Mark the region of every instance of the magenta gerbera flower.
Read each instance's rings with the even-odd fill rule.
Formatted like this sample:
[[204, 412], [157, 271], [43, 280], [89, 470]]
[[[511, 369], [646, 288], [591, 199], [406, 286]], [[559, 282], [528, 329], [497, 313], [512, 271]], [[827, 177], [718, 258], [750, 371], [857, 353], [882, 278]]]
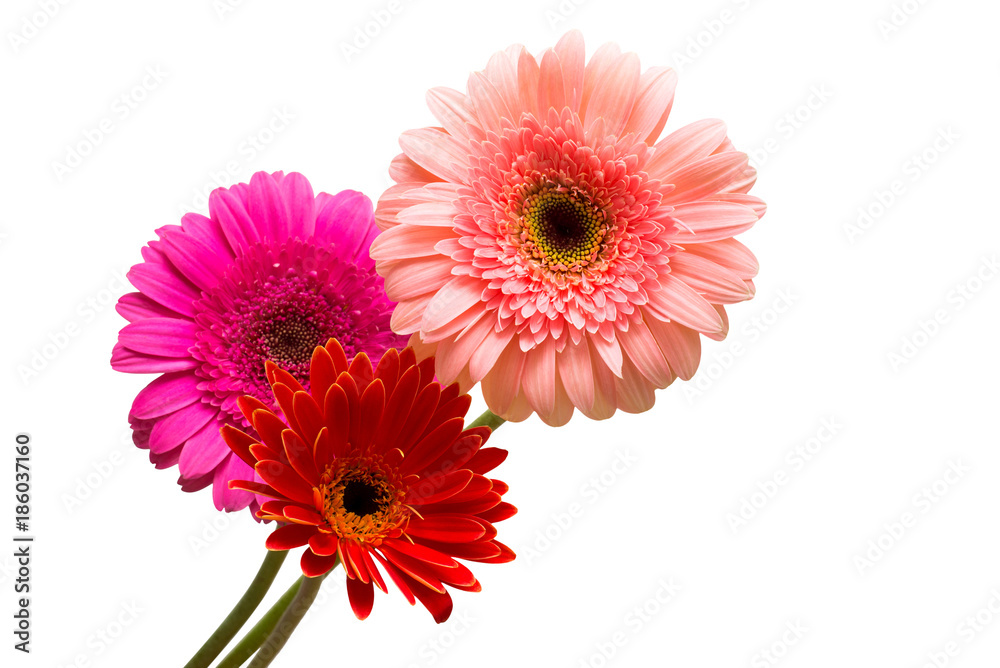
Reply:
[[403, 151], [389, 167], [396, 184], [382, 195], [375, 215], [382, 232], [371, 248], [392, 300], [399, 302], [391, 321], [396, 332], [415, 335], [410, 342], [424, 355], [436, 355], [439, 379], [466, 387], [480, 381], [489, 409], [508, 420], [523, 420], [534, 412], [551, 425], [565, 424], [576, 408], [594, 419], [608, 418], [618, 409], [637, 413], [653, 406], [655, 389], [692, 376], [700, 360], [700, 335], [720, 340], [728, 333], [725, 305], [752, 298], [757, 264], [751, 252], [732, 237], [750, 228], [766, 210], [763, 201], [747, 193], [757, 177], [745, 154], [734, 149], [721, 120], [697, 121], [659, 140], [672, 105], [677, 77], [671, 69], [657, 66], [641, 73], [638, 57], [607, 43], [586, 64], [583, 38], [573, 31], [536, 59], [520, 45], [494, 55], [484, 71], [471, 74], [466, 93], [446, 88], [433, 88], [426, 99], [441, 125], [405, 132], [399, 141]]
[[111, 360], [114, 369], [131, 373], [163, 373], [137, 395], [129, 415], [135, 444], [150, 451], [150, 459], [159, 469], [179, 464], [181, 489], [193, 492], [212, 484], [216, 508], [235, 511], [254, 503], [252, 493], [227, 488], [231, 479], [253, 479], [253, 470], [231, 452], [218, 432], [226, 424], [253, 433], [236, 400], [248, 394], [277, 410], [265, 372], [265, 361], [274, 361], [307, 387], [311, 356], [316, 347], [335, 337], [351, 356], [362, 353], [377, 361], [386, 349], [404, 346], [406, 340], [391, 333], [388, 321], [393, 305], [384, 294], [382, 279], [375, 273], [368, 251], [376, 232], [370, 199], [356, 191], [316, 195], [303, 175], [259, 172], [248, 183], [213, 191], [209, 201], [210, 218], [193, 213], [185, 215], [180, 226], [170, 225], [157, 230], [157, 238], [141, 250], [145, 261], [133, 267], [127, 277], [139, 291], [122, 296], [116, 310], [131, 323], [122, 329]]

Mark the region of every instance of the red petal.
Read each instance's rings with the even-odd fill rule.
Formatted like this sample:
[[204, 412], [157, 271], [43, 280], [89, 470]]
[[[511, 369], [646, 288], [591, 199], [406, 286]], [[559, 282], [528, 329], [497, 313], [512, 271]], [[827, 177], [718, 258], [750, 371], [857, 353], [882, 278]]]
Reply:
[[507, 545], [495, 540], [491, 542], [501, 549], [501, 555], [497, 557], [482, 560], [483, 563], [507, 563], [513, 561], [516, 557], [515, 553]]
[[292, 468], [301, 476], [303, 480], [313, 487], [319, 485], [319, 473], [314, 458], [314, 452], [312, 446], [308, 444], [295, 432], [289, 429], [282, 432], [284, 451]]
[[359, 431], [357, 441], [352, 444], [362, 450], [368, 450], [375, 432], [383, 418], [383, 412], [385, 405], [385, 389], [381, 380], [377, 379], [368, 385], [361, 397], [360, 402]]
[[317, 346], [312, 355], [310, 367], [310, 393], [318, 405], [323, 401], [330, 386], [335, 382], [339, 372], [336, 368], [332, 357], [327, 349], [321, 346]]
[[419, 378], [419, 372], [416, 368], [412, 367], [403, 373], [389, 397], [383, 413], [384, 418], [376, 431], [373, 441], [374, 451], [383, 452], [388, 449], [394, 447], [399, 434], [410, 414], [416, 395]]
[[410, 586], [405, 577], [400, 571], [377, 552], [371, 550], [370, 554], [381, 564], [400, 591], [411, 605], [415, 604], [415, 599]]
[[308, 549], [303, 552], [300, 564], [303, 574], [307, 577], [318, 577], [330, 571], [337, 563], [337, 556], [319, 556]]
[[355, 356], [349, 367], [348, 372], [358, 382], [359, 391], [363, 391], [374, 378], [374, 373], [371, 361], [365, 352], [361, 352]]
[[401, 468], [401, 473], [405, 475], [419, 471], [439, 457], [449, 447], [454, 443], [464, 429], [464, 420], [460, 417], [447, 420], [438, 426], [421, 440], [408, 452]]
[[317, 526], [323, 522], [323, 519], [315, 510], [296, 505], [286, 505], [283, 510], [283, 515], [291, 521], [301, 525]]
[[371, 582], [365, 583], [358, 580], [347, 578], [347, 590], [351, 606], [354, 613], [359, 620], [365, 620], [369, 615], [373, 607], [374, 595], [374, 588]]
[[487, 532], [481, 524], [470, 517], [458, 515], [433, 515], [424, 519], [412, 518], [405, 532], [412, 536], [443, 542], [452, 543], [470, 542], [481, 539]]
[[374, 373], [375, 377], [382, 380], [385, 390], [386, 396], [391, 396], [399, 378], [400, 368], [398, 352], [394, 349], [389, 349], [384, 353], [377, 366]]
[[440, 392], [440, 386], [436, 383], [428, 385], [419, 391], [414, 401], [408, 418], [400, 431], [400, 439], [394, 446], [406, 452], [423, 436], [438, 403]]
[[370, 576], [375, 585], [379, 587], [384, 593], [388, 593], [388, 591], [384, 581], [378, 569], [374, 563], [371, 556], [371, 551], [366, 547], [361, 550], [362, 558]]
[[[342, 386], [334, 384], [327, 393], [324, 404], [324, 411], [326, 419], [326, 425], [329, 431], [330, 446], [334, 456], [342, 454], [346, 449], [349, 437], [351, 418], [350, 403]], [[324, 462], [332, 461], [332, 459], [317, 459], [317, 461]]]
[[423, 586], [402, 573], [401, 575], [407, 579], [414, 595], [425, 607], [432, 615], [435, 621], [440, 624], [446, 621], [451, 615], [453, 608], [453, 603], [451, 597], [447, 592], [440, 593]]
[[493, 523], [499, 522], [509, 518], [517, 513], [517, 508], [511, 504], [506, 502], [502, 502], [496, 506], [486, 511], [479, 513], [478, 517], [488, 522]]
[[268, 537], [265, 544], [268, 550], [277, 551], [284, 551], [300, 547], [306, 545], [312, 535], [316, 533], [315, 528], [311, 526], [291, 524], [279, 528], [272, 532]]
[[466, 489], [474, 475], [470, 470], [465, 469], [447, 473], [435, 473], [424, 477], [417, 483], [410, 487], [406, 501], [410, 505], [432, 504], [450, 498]]
[[459, 565], [453, 558], [442, 552], [424, 545], [413, 543], [405, 540], [389, 538], [383, 541], [382, 548], [387, 547], [391, 549], [423, 562], [434, 564], [447, 568], [453, 568]]
[[319, 406], [309, 393], [303, 392], [296, 392], [293, 396], [293, 405], [295, 413], [295, 417], [299, 427], [299, 434], [305, 442], [312, 444], [319, 432], [326, 424]]
[[268, 446], [272, 450], [283, 454], [283, 442], [280, 433], [289, 427], [277, 416], [269, 410], [258, 410], [253, 412], [251, 420], [255, 429], [261, 438], [261, 442]]
[[433, 506], [421, 507], [420, 512], [426, 516], [435, 515], [441, 513], [446, 513], [464, 515], [478, 515], [495, 507], [501, 502], [501, 497], [494, 492], [487, 492], [479, 498], [466, 501], [462, 503], [456, 503], [438, 504]]
[[345, 352], [339, 342], [336, 339], [330, 338], [325, 346], [331, 357], [334, 363], [334, 367], [337, 375], [344, 372], [348, 369], [348, 363]]
[[289, 427], [297, 431], [301, 431], [294, 413], [294, 391], [287, 386], [282, 384], [276, 384], [271, 387], [275, 398], [279, 406]]
[[236, 401], [242, 413], [248, 422], [253, 423], [253, 413], [257, 410], [263, 410], [271, 413], [271, 409], [262, 402], [254, 397], [247, 395], [243, 395]]
[[483, 474], [488, 472], [494, 469], [502, 463], [508, 456], [508, 452], [503, 449], [490, 447], [480, 449], [474, 457], [465, 464], [466, 467], [478, 473]]
[[472, 561], [482, 561], [500, 556], [502, 553], [501, 549], [496, 545], [494, 541], [480, 541], [469, 543], [440, 543], [433, 541], [426, 541], [427, 546], [455, 557]]
[[293, 468], [278, 461], [264, 461], [258, 462], [255, 469], [262, 479], [279, 492], [290, 499], [305, 504], [313, 504], [313, 487], [306, 483]]
[[339, 542], [337, 537], [329, 533], [317, 532], [308, 540], [310, 548], [317, 556], [333, 556], [337, 554]]
[[252, 467], [257, 463], [256, 458], [250, 453], [250, 446], [258, 442], [240, 430], [227, 424], [220, 429], [222, 437], [230, 449], [247, 464]]

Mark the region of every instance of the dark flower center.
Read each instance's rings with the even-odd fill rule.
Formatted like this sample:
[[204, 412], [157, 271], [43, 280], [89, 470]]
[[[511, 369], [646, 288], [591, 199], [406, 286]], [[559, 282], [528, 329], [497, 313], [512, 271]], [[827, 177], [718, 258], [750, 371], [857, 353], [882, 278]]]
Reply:
[[343, 507], [345, 511], [361, 516], [371, 515], [383, 511], [387, 501], [385, 488], [368, 483], [362, 480], [349, 480], [344, 488], [342, 500]]
[[584, 266], [598, 255], [607, 231], [603, 213], [583, 198], [573, 193], [551, 190], [546, 190], [529, 197], [525, 202], [521, 214], [521, 248], [537, 261], [551, 268], [578, 268]]
[[266, 330], [263, 335], [266, 350], [262, 352], [262, 357], [273, 360], [282, 367], [295, 366], [308, 363], [316, 346], [326, 342], [323, 339], [324, 332], [313, 321], [292, 317], [266, 323]]

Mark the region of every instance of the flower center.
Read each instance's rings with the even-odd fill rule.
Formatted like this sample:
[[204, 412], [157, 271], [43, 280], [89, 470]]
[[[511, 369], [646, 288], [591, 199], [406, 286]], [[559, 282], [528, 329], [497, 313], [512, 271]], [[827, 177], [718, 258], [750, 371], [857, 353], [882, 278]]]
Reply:
[[545, 190], [527, 198], [521, 210], [521, 249], [537, 262], [552, 269], [579, 270], [595, 259], [601, 250], [607, 231], [604, 213], [579, 194], [557, 190]]
[[316, 346], [326, 342], [322, 338], [324, 332], [313, 322], [292, 317], [265, 323], [262, 339], [266, 350], [265, 357], [274, 361], [283, 367], [297, 366], [311, 360], [312, 353]]
[[223, 279], [197, 302], [196, 321], [200, 328], [192, 355], [202, 363], [197, 372], [216, 404], [246, 426], [236, 401], [247, 393], [274, 407], [274, 399], [265, 375], [265, 361], [274, 361], [308, 388], [310, 360], [315, 347], [326, 343], [329, 338], [338, 338], [349, 359], [362, 350], [376, 357], [386, 348], [401, 341], [389, 330], [390, 305], [383, 298], [377, 274], [340, 257], [334, 244], [312, 239], [253, 245], [236, 258]]
[[339, 458], [327, 468], [322, 477], [318, 489], [322, 504], [320, 511], [331, 532], [342, 538], [352, 538], [377, 544], [384, 538], [401, 535], [401, 528], [409, 517], [409, 510], [404, 504], [405, 490], [398, 472], [392, 468], [385, 467], [380, 455]]
[[362, 480], [349, 480], [343, 489], [342, 503], [345, 511], [360, 516], [372, 515], [381, 511], [385, 508], [387, 488], [381, 485], [374, 485]]

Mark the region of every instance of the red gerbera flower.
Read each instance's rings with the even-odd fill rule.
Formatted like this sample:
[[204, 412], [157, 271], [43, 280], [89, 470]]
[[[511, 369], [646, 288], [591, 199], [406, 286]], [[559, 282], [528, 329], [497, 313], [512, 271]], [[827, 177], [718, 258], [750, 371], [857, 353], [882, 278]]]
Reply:
[[344, 565], [350, 602], [357, 617], [365, 620], [373, 607], [374, 585], [387, 592], [379, 565], [412, 604], [419, 599], [439, 624], [450, 616], [453, 602], [445, 587], [478, 592], [481, 584], [459, 559], [489, 563], [511, 562], [515, 553], [497, 540], [493, 523], [509, 518], [517, 509], [500, 499], [509, 486], [484, 476], [507, 458], [505, 449], [481, 447], [491, 433], [488, 427], [464, 429], [464, 418], [472, 400], [454, 384], [444, 387], [434, 380], [433, 357], [417, 364], [413, 349], [387, 351], [374, 370], [368, 356], [361, 352], [349, 363], [340, 344], [332, 338], [327, 346], [314, 349], [307, 392], [292, 375], [269, 362], [265, 372], [285, 421], [259, 400], [247, 395], [239, 401], [240, 409], [260, 436], [260, 442], [228, 424], [221, 430], [228, 446], [266, 482], [232, 481], [231, 486], [274, 499], [263, 503], [258, 516], [287, 524], [276, 529], [267, 539], [268, 550], [286, 550], [308, 545], [300, 562], [306, 577], [321, 577], [339, 562]]

